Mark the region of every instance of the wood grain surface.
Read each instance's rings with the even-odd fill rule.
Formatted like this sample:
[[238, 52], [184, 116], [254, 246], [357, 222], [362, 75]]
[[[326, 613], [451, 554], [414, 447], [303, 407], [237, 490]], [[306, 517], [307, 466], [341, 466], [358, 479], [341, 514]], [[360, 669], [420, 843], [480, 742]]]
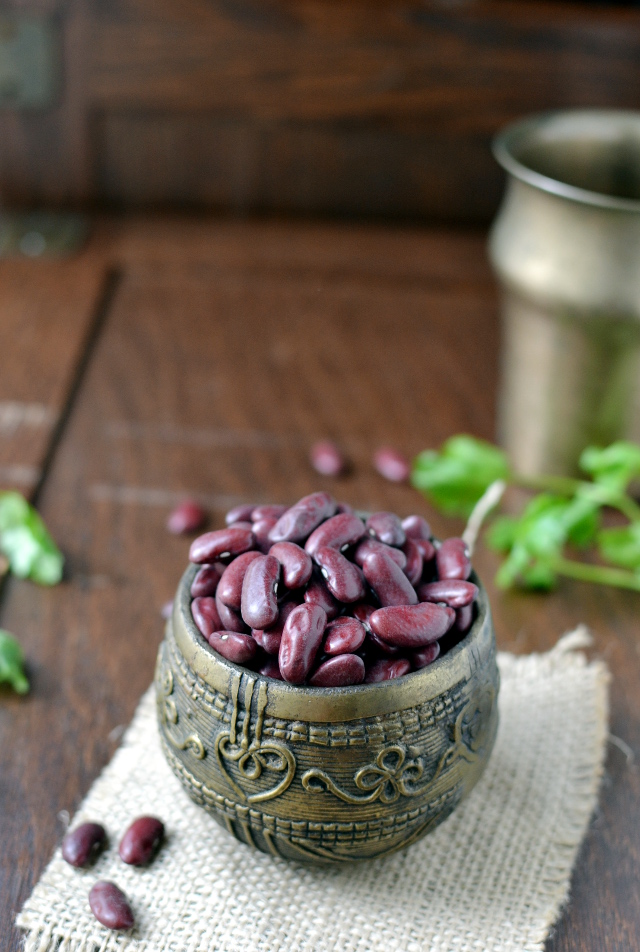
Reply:
[[490, 153], [490, 139], [500, 127], [527, 113], [574, 107], [640, 108], [640, 10], [609, 5], [539, 0], [293, 0], [63, 0], [4, 0], [1, 11], [52, 16], [61, 34], [62, 90], [53, 106], [45, 110], [0, 109], [0, 192], [9, 203], [208, 208], [437, 219], [460, 222], [486, 222], [495, 213], [503, 178]]
[[[27, 653], [33, 692], [23, 699], [0, 690], [0, 931], [2, 949], [17, 952], [21, 941], [11, 922], [63, 833], [59, 811], [73, 812], [112, 752], [151, 677], [162, 630], [159, 608], [170, 597], [187, 559], [188, 541], [170, 536], [163, 525], [172, 504], [186, 492], [204, 501], [216, 526], [227, 508], [238, 501], [291, 501], [319, 486], [358, 506], [427, 514], [438, 534], [457, 532], [460, 524], [436, 515], [412, 489], [384, 482], [371, 468], [371, 452], [384, 441], [412, 454], [459, 431], [493, 437], [499, 335], [495, 292], [484, 258], [484, 236], [451, 232], [262, 223], [256, 225], [172, 220], [115, 224], [97, 235], [110, 249], [100, 268], [118, 273], [98, 334], [75, 385], [62, 434], [51, 457], [40, 496], [41, 511], [68, 557], [68, 579], [52, 591], [13, 581], [5, 588], [0, 622], [19, 636]], [[640, 941], [640, 781], [637, 766], [611, 745], [599, 807], [579, 856], [569, 905], [548, 944], [548, 952], [630, 952]], [[593, 628], [596, 652], [612, 670], [611, 731], [640, 755], [640, 652], [637, 634], [638, 596], [566, 582], [551, 596], [499, 594], [492, 584], [496, 558], [481, 548], [475, 561], [491, 595], [500, 648], [520, 652], [549, 649], [563, 632], [583, 620]], [[351, 474], [335, 482], [315, 475], [306, 460], [310, 442], [323, 435], [338, 439], [352, 462]], [[36, 262], [28, 266], [31, 289], [46, 286], [46, 269]], [[0, 285], [0, 319], [5, 306], [6, 285]], [[27, 369], [15, 376], [15, 388], [24, 385]], [[88, 308], [85, 328], [95, 319]]]

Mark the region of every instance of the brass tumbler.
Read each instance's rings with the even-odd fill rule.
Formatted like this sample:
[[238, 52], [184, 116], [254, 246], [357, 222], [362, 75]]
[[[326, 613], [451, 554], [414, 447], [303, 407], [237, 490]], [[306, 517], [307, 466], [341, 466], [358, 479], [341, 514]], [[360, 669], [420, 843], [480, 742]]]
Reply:
[[507, 191], [490, 235], [490, 256], [502, 286], [503, 337], [498, 436], [516, 469], [524, 473], [574, 474], [581, 449], [590, 444], [604, 446], [619, 438], [640, 439], [640, 113], [623, 111], [579, 110], [536, 115], [511, 125], [494, 139], [494, 156], [508, 173]]

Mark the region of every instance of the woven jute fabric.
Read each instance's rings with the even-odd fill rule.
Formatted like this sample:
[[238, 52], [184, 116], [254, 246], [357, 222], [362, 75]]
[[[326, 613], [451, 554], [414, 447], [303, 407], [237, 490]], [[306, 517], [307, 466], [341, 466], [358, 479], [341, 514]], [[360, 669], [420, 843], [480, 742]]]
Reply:
[[[91, 869], [77, 870], [64, 863], [58, 850], [16, 921], [26, 933], [26, 952], [289, 952], [515, 952], [540, 950], [568, 894], [572, 866], [596, 802], [607, 732], [607, 671], [601, 662], [588, 663], [580, 650], [585, 636], [578, 631], [562, 639], [551, 653], [518, 657], [501, 653], [500, 727], [495, 749], [482, 779], [467, 800], [438, 829], [413, 846], [390, 857], [337, 868], [308, 868], [264, 855], [236, 841], [188, 797], [167, 766], [160, 749], [152, 690], [145, 694], [121, 746], [88, 795], [73, 823], [97, 819], [107, 827], [111, 846]], [[129, 868], [118, 859], [117, 842], [132, 819], [145, 812], [160, 816], [167, 826], [167, 840], [149, 868]], [[128, 934], [109, 932], [92, 917], [86, 897], [98, 878], [116, 881], [131, 900], [137, 926]]]

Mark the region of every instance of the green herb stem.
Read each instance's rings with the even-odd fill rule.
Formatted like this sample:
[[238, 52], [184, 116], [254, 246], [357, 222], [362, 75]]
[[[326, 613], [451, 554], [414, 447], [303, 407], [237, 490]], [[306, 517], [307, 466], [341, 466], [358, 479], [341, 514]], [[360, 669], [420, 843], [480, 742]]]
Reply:
[[550, 565], [556, 573], [582, 581], [640, 591], [640, 575], [620, 569], [588, 564], [556, 556], [550, 560]]
[[539, 492], [549, 492], [559, 495], [570, 497], [582, 492], [595, 502], [617, 509], [632, 522], [640, 522], [640, 506], [627, 493], [619, 493], [593, 482], [569, 477], [555, 476], [527, 476], [514, 473], [510, 473], [510, 484], [529, 490]]

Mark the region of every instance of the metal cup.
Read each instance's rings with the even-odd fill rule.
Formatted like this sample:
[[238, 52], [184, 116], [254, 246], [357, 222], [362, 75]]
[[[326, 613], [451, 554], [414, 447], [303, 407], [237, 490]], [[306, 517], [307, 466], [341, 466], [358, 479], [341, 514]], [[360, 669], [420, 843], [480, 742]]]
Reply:
[[516, 469], [524, 473], [574, 473], [581, 450], [588, 444], [604, 446], [621, 437], [640, 440], [640, 113], [602, 110], [578, 110], [531, 117], [509, 126], [493, 142], [494, 155], [509, 175], [505, 197], [490, 234], [490, 258], [502, 284], [503, 339], [498, 434]]

